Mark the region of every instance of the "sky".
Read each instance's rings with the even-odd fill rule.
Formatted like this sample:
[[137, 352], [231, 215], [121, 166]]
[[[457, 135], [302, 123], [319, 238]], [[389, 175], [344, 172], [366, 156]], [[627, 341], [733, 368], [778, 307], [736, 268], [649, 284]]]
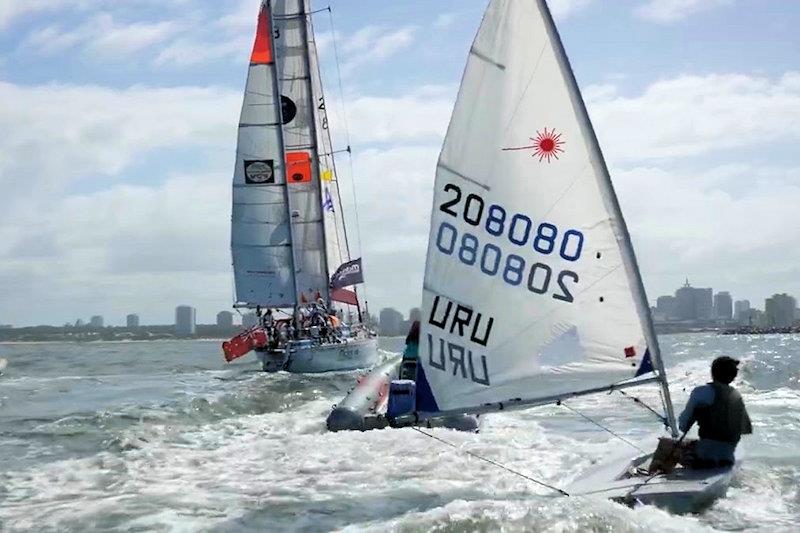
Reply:
[[[233, 300], [229, 239], [231, 178], [235, 161], [236, 130], [259, 0], [1, 0], [0, 5], [0, 325], [59, 324], [104, 314], [107, 324], [122, 324], [127, 313], [139, 313], [143, 324], [172, 323], [176, 304], [190, 304], [198, 308], [198, 321], [208, 323]], [[763, 299], [778, 291], [800, 296], [800, 56], [800, 2], [776, 0], [550, 0], [551, 5], [603, 149], [630, 230], [649, 298], [672, 293], [688, 277], [694, 286], [713, 287], [763, 308]], [[336, 146], [353, 145], [352, 176], [346, 161], [339, 161], [356, 255], [363, 255], [370, 310], [392, 305], [405, 313], [420, 302], [435, 166], [469, 48], [487, 0], [314, 0], [314, 8], [333, 7], [313, 16]], [[342, 91], [337, 76], [334, 41], [339, 51]]]

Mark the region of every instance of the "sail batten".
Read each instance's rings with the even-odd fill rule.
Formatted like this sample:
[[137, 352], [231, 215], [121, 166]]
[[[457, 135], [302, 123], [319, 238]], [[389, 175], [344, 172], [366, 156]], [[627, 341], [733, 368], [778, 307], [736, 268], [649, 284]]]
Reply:
[[665, 379], [632, 247], [597, 141], [545, 1], [491, 0], [471, 50], [438, 164], [423, 293], [420, 363], [424, 386], [418, 388], [418, 409], [423, 405], [444, 412], [473, 412], [483, 406], [506, 403], [510, 397], [527, 405], [587, 390], [607, 390], [622, 381], [634, 378], [644, 368], [653, 376], [636, 384]]

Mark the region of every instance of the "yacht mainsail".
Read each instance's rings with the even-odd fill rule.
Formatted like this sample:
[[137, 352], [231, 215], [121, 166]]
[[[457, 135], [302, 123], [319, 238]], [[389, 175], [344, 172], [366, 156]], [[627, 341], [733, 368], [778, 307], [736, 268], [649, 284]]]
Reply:
[[330, 302], [330, 273], [351, 258], [348, 251], [324, 98], [310, 14], [310, 0], [265, 0], [261, 5], [239, 128], [236, 169], [233, 182], [232, 246], [237, 306], [288, 308], [320, 299]]
[[585, 107], [545, 1], [491, 0], [471, 50], [458, 97], [438, 163], [424, 283], [416, 410], [431, 413], [495, 410], [516, 405], [530, 405], [611, 388], [638, 378], [635, 383], [658, 381], [662, 384], [669, 425], [675, 427], [664, 370], [630, 239], [606, 167]]

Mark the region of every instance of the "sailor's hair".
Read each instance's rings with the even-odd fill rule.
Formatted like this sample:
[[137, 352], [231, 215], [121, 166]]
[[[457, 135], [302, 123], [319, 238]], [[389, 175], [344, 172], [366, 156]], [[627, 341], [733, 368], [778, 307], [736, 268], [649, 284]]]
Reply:
[[716, 381], [726, 384], [730, 384], [734, 380], [738, 373], [739, 360], [726, 356], [716, 358], [712, 363], [711, 370], [712, 378]]

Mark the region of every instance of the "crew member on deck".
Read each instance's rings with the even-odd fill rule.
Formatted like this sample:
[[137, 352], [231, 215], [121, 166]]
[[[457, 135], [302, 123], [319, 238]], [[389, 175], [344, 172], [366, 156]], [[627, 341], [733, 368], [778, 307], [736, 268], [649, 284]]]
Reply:
[[274, 326], [274, 317], [271, 309], [268, 308], [263, 318], [262, 317], [263, 326], [269, 330]]
[[710, 468], [732, 465], [735, 460], [734, 453], [741, 436], [752, 433], [752, 425], [743, 400], [739, 392], [730, 385], [738, 373], [738, 360], [725, 356], [714, 359], [711, 368], [712, 382], [694, 389], [691, 394], [686, 407], [679, 417], [679, 428], [686, 433], [696, 421], [698, 425], [700, 438], [694, 451], [696, 458], [692, 466], [696, 468]]

